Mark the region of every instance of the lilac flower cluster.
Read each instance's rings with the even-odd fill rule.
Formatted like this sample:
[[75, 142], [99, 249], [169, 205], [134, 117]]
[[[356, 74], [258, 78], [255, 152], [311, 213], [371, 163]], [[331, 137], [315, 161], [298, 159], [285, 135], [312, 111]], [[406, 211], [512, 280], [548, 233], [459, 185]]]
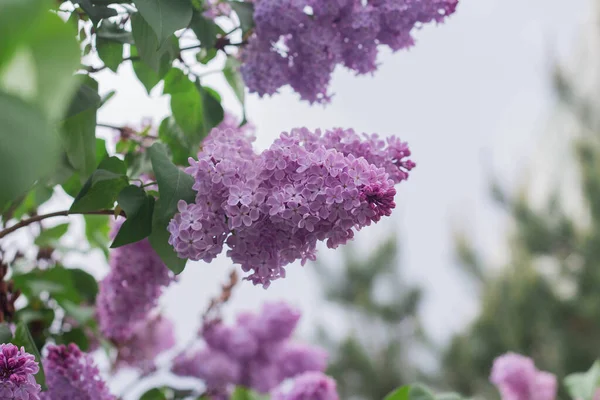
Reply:
[[46, 381], [48, 388], [48, 392], [43, 392], [43, 400], [71, 400], [75, 399], [90, 400], [115, 400], [114, 396], [110, 394], [106, 385], [99, 376], [99, 372], [94, 363], [92, 357], [88, 354], [82, 352], [75, 344], [72, 343], [67, 346], [63, 345], [59, 346], [48, 346], [48, 354], [44, 361], [44, 369], [46, 376]]
[[229, 16], [231, 13], [231, 7], [226, 1], [222, 0], [208, 0], [204, 2], [203, 6], [205, 10], [203, 13], [204, 16], [211, 19], [214, 19], [220, 16]]
[[180, 257], [209, 262], [221, 253], [225, 243], [229, 248], [227, 255], [246, 272], [252, 272], [246, 279], [267, 288], [272, 280], [285, 276], [284, 266], [297, 260], [315, 260], [317, 241], [325, 241], [331, 249], [353, 238], [354, 231], [390, 215], [394, 207], [395, 185], [408, 178], [408, 172], [416, 165], [408, 159], [411, 154], [406, 144], [395, 138], [382, 139], [375, 135], [358, 135], [352, 130], [333, 129], [324, 133], [301, 128], [281, 135], [270, 147], [259, 155], [252, 150], [252, 137], [236, 129], [214, 129], [205, 140], [197, 161], [190, 159], [191, 166], [185, 170], [195, 178], [194, 190], [198, 192], [194, 203], [188, 204], [182, 201], [178, 205], [179, 212], [169, 224], [170, 242]]
[[175, 344], [175, 334], [173, 325], [171, 321], [163, 316], [159, 314], [147, 319], [144, 324], [139, 324], [136, 330], [130, 339], [118, 345], [118, 354], [116, 364], [119, 367], [126, 366], [136, 368], [146, 374], [156, 370], [155, 358], [160, 354], [172, 348]]
[[235, 326], [228, 326], [218, 321], [209, 324], [204, 328], [202, 333], [205, 344], [203, 350], [178, 356], [174, 363], [173, 371], [180, 376], [192, 376], [204, 380], [210, 393], [226, 394], [232, 385], [242, 385], [266, 394], [286, 379], [295, 377], [308, 371], [323, 371], [326, 366], [327, 354], [321, 349], [291, 342], [290, 338], [300, 318], [299, 312], [284, 303], [269, 303], [264, 305], [261, 314], [243, 314], [238, 317]]
[[[119, 343], [126, 341], [132, 337], [140, 324], [144, 324], [149, 312], [155, 307], [164, 287], [170, 284], [174, 278], [172, 274], [150, 245], [148, 238], [144, 240], [114, 249], [110, 254], [110, 271], [100, 284], [99, 293], [97, 297], [97, 316], [101, 331], [104, 336]], [[118, 230], [119, 224], [116, 224], [114, 231]]]
[[271, 400], [340, 400], [337, 393], [336, 384], [334, 380], [320, 372], [307, 372], [294, 379], [291, 385], [282, 385], [271, 393]]
[[328, 87], [335, 65], [342, 64], [358, 74], [372, 73], [377, 67], [376, 61], [379, 45], [387, 45], [394, 51], [414, 46], [413, 30], [426, 23], [441, 22], [455, 11], [459, 0], [256, 0], [254, 13], [255, 29], [241, 55], [243, 63], [241, 73], [250, 91], [263, 95], [271, 95], [288, 83], [305, 101], [323, 103], [329, 101]]
[[34, 356], [26, 352], [23, 347], [19, 348], [12, 344], [0, 344], [0, 399], [12, 399], [39, 400], [41, 387], [36, 383], [34, 375], [40, 370]]
[[507, 353], [495, 359], [490, 377], [490, 381], [497, 387], [501, 394], [502, 400], [555, 400], [557, 392], [557, 381], [555, 376], [549, 372], [539, 371], [535, 366], [533, 360], [527, 357], [513, 353]]

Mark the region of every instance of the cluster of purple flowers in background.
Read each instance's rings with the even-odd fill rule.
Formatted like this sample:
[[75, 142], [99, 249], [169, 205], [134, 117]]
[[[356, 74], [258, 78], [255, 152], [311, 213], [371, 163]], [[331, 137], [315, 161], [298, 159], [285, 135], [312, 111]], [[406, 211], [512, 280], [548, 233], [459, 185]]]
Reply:
[[46, 376], [46, 381], [49, 391], [42, 393], [41, 400], [47, 400], [87, 399], [94, 400], [114, 400], [115, 396], [111, 395], [105, 383], [100, 377], [99, 371], [95, 365], [91, 355], [82, 352], [76, 345], [71, 343], [67, 346], [64, 345], [48, 347], [48, 354], [43, 363]]
[[393, 137], [385, 140], [375, 135], [359, 135], [352, 130], [338, 129], [312, 132], [305, 128], [295, 129], [288, 133], [284, 133], [266, 150], [258, 155], [252, 148], [253, 137], [239, 130], [217, 128], [205, 139], [197, 161], [190, 159], [191, 166], [185, 170], [195, 178], [194, 188], [197, 192], [195, 203], [179, 202], [179, 210], [168, 226], [170, 237], [169, 241], [180, 257], [209, 262], [221, 253], [224, 243], [230, 248], [226, 254], [246, 272], [252, 273], [246, 278], [267, 288], [272, 280], [285, 276], [284, 266], [297, 260], [315, 260], [317, 241], [325, 241], [331, 249], [353, 238], [354, 231], [390, 215], [394, 207], [395, 185], [408, 178], [408, 172], [416, 165], [408, 159], [411, 154], [407, 144]]
[[502, 400], [555, 400], [557, 392], [557, 381], [555, 376], [548, 372], [540, 371], [536, 368], [532, 359], [515, 353], [507, 353], [495, 359], [492, 369], [490, 380], [498, 389], [501, 395]]
[[[247, 313], [239, 315], [235, 325], [229, 326], [217, 321], [207, 324], [203, 329], [202, 334], [205, 344], [201, 350], [182, 354], [175, 359], [173, 372], [181, 376], [190, 376], [200, 378], [206, 383], [207, 389], [216, 398], [226, 398], [233, 385], [241, 385], [263, 393], [275, 390], [285, 379], [298, 377], [307, 372], [320, 372], [326, 369], [327, 354], [322, 349], [290, 341], [301, 314], [284, 303], [266, 303], [259, 315]], [[299, 385], [305, 386], [306, 390], [323, 391], [328, 393], [336, 387], [327, 378], [322, 389], [322, 384], [309, 377], [305, 385], [300, 381]], [[286, 397], [282, 394], [278, 399], [300, 399], [301, 397]], [[321, 398], [332, 400], [335, 398], [330, 396]]]
[[410, 47], [415, 43], [411, 33], [414, 28], [430, 22], [441, 22], [456, 9], [459, 0], [255, 0], [255, 30], [241, 54], [243, 63], [241, 71], [248, 89], [261, 95], [271, 95], [281, 87], [288, 84], [305, 100], [312, 102], [327, 102], [330, 98], [328, 87], [332, 72], [337, 64], [342, 64], [358, 74], [365, 74], [375, 71], [377, 67], [376, 61], [379, 45], [387, 45], [394, 51]]
[[118, 344], [118, 353], [116, 361], [116, 367], [130, 367], [138, 369], [144, 374], [152, 372], [156, 369], [155, 360], [158, 355], [167, 351], [174, 347], [176, 343], [174, 328], [171, 320], [158, 313], [149, 317], [143, 324], [139, 324], [138, 328], [130, 338], [126, 341]]
[[[110, 272], [100, 283], [99, 291], [96, 301], [98, 322], [103, 336], [117, 343], [122, 343], [129, 340], [141, 329], [145, 329], [150, 311], [155, 307], [164, 288], [170, 284], [174, 278], [171, 272], [152, 248], [147, 238], [144, 240], [114, 249], [110, 254]], [[112, 229], [115, 235], [121, 223], [117, 223]]]
[[282, 385], [272, 392], [270, 400], [339, 400], [335, 381], [331, 378], [319, 372], [307, 372], [294, 379], [291, 385]]

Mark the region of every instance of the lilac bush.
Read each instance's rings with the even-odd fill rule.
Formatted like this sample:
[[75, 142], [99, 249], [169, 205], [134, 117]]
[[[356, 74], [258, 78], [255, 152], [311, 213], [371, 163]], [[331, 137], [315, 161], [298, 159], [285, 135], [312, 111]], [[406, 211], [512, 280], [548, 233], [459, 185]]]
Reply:
[[285, 303], [266, 303], [259, 314], [246, 313], [239, 315], [235, 324], [231, 326], [226, 325], [219, 321], [210, 322], [202, 329], [203, 348], [199, 350], [180, 354], [174, 362], [173, 372], [181, 376], [192, 376], [202, 379], [210, 392], [225, 395], [236, 385], [244, 386], [265, 394], [287, 379], [295, 377], [309, 371], [325, 371], [327, 355], [322, 349], [294, 342], [290, 339], [300, 318], [299, 312]]
[[[240, 392], [249, 399], [261, 394], [276, 400], [338, 400], [335, 382], [324, 374], [328, 356], [322, 349], [292, 340], [300, 317], [299, 311], [283, 303], [267, 303], [258, 313], [242, 313], [231, 326], [220, 319], [220, 307], [229, 300], [238, 275], [204, 313], [197, 344], [175, 354], [175, 330], [168, 314], [157, 309], [160, 296], [184, 269], [188, 259], [210, 262], [226, 249], [226, 255], [246, 273], [245, 279], [266, 288], [275, 280], [284, 277], [289, 263], [315, 261], [318, 242], [335, 249], [351, 240], [356, 232], [392, 215], [397, 188], [415, 166], [408, 145], [395, 137], [386, 138], [339, 128], [322, 131], [300, 128], [282, 133], [267, 150], [257, 151], [253, 146], [253, 127], [246, 122], [245, 88], [264, 97], [288, 85], [311, 103], [325, 103], [331, 100], [329, 85], [334, 69], [340, 64], [360, 75], [376, 71], [378, 52], [383, 46], [395, 51], [413, 46], [415, 30], [428, 23], [441, 23], [456, 10], [458, 0], [97, 0], [6, 2], [0, 6], [0, 64], [0, 82], [6, 83], [0, 94], [2, 127], [11, 132], [0, 145], [0, 240], [25, 227], [33, 227], [31, 241], [0, 242], [0, 335], [5, 343], [0, 350], [0, 399], [37, 400], [115, 400], [101, 374], [115, 376], [127, 368], [156, 385], [143, 398], [176, 400], [184, 397], [225, 400]], [[98, 110], [114, 95], [96, 73], [120, 70], [126, 61], [148, 93], [169, 96], [170, 111], [155, 130], [150, 121], [133, 127], [98, 120]], [[70, 253], [98, 250], [107, 257], [110, 270], [98, 286], [95, 275], [71, 265]], [[242, 122], [224, 111], [222, 95], [207, 85], [204, 75], [220, 71], [240, 103]], [[153, 380], [166, 370], [202, 381], [204, 390], [158, 386]], [[86, 242], [60, 240], [73, 231], [68, 222], [47, 226], [46, 218], [84, 216]], [[40, 213], [55, 193], [73, 198], [68, 209]], [[108, 370], [99, 371], [92, 357], [104, 356]], [[110, 130], [117, 143], [108, 143], [96, 128]], [[215, 59], [219, 70], [197, 71]], [[118, 400], [134, 396], [130, 393], [121, 393]], [[193, 62], [186, 51], [196, 52]]]
[[179, 202], [179, 211], [169, 225], [170, 241], [180, 257], [209, 262], [221, 253], [224, 245], [228, 247], [227, 255], [245, 271], [251, 273], [246, 279], [267, 288], [273, 280], [286, 276], [284, 266], [297, 260], [315, 260], [317, 242], [324, 240], [331, 249], [352, 239], [354, 232], [389, 215], [394, 207], [395, 185], [408, 178], [408, 173], [416, 165], [408, 158], [411, 154], [406, 144], [396, 138], [382, 139], [375, 135], [358, 135], [352, 130], [335, 129], [322, 132], [301, 128], [282, 134], [271, 147], [259, 154], [252, 149], [253, 137], [236, 129], [214, 129], [205, 140], [197, 161], [192, 158], [186, 171], [195, 178], [194, 189], [197, 193], [194, 203]]
[[247, 46], [242, 49], [241, 56], [243, 63], [241, 71], [248, 89], [262, 96], [275, 94], [281, 86], [290, 85], [303, 99], [313, 103], [325, 103], [330, 101], [329, 84], [334, 67], [340, 64], [359, 74], [373, 73], [377, 68], [378, 46], [387, 46], [394, 51], [408, 48], [414, 45], [413, 31], [422, 25], [432, 22], [441, 22], [456, 10], [458, 0], [368, 0], [256, 0], [254, 17], [256, 26]]

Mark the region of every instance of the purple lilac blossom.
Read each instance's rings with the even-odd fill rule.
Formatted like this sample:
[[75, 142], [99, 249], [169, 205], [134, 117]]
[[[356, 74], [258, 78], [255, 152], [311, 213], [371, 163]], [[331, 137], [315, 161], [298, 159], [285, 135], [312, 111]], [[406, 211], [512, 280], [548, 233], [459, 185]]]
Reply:
[[0, 399], [10, 399], [39, 400], [41, 386], [36, 383], [34, 375], [40, 370], [34, 356], [26, 352], [23, 347], [19, 348], [12, 344], [0, 344]]
[[100, 377], [99, 372], [90, 355], [82, 352], [75, 344], [72, 343], [67, 346], [64, 345], [48, 347], [48, 354], [43, 363], [46, 376], [46, 381], [49, 391], [44, 393], [43, 400], [71, 400], [75, 399], [86, 400], [115, 400], [114, 396], [110, 394], [106, 385]]
[[173, 325], [171, 321], [165, 317], [159, 314], [151, 317], [143, 324], [139, 324], [132, 337], [125, 342], [119, 344], [118, 349], [117, 366], [127, 366], [139, 369], [146, 374], [153, 371], [156, 367], [154, 363], [156, 356], [172, 348], [175, 344], [175, 334]]
[[214, 19], [220, 16], [227, 16], [231, 14], [231, 7], [226, 1], [222, 0], [206, 0], [203, 6], [205, 10], [203, 13], [204, 16], [211, 19]]
[[[150, 245], [148, 238], [144, 240], [117, 248], [111, 251], [109, 260], [110, 266], [110, 273], [100, 282], [99, 293], [96, 300], [97, 316], [101, 331], [104, 336], [118, 343], [126, 341], [131, 338], [140, 324], [144, 324], [151, 310], [156, 306], [163, 289], [173, 281], [174, 277], [170, 271]], [[113, 232], [117, 231], [121, 223], [116, 223]]]
[[251, 275], [244, 278], [267, 288], [273, 280], [286, 276], [284, 266], [297, 260], [315, 260], [317, 242], [324, 241], [332, 249], [353, 238], [354, 232], [389, 215], [394, 207], [395, 185], [407, 179], [409, 171], [416, 165], [408, 158], [411, 154], [407, 144], [395, 138], [382, 139], [375, 135], [360, 135], [351, 130], [335, 129], [322, 132], [302, 128], [283, 133], [268, 149], [259, 154], [252, 149], [253, 136], [238, 129], [221, 129], [217, 128], [205, 139], [197, 161], [190, 158], [190, 166], [185, 170], [195, 178], [194, 190], [198, 192], [194, 203], [178, 202], [178, 211], [168, 226], [170, 234], [169, 242], [181, 258], [210, 262], [227, 246], [227, 255]]
[[286, 382], [271, 393], [271, 400], [339, 400], [335, 381], [329, 377], [320, 372], [307, 372], [296, 377], [289, 386]]
[[258, 315], [247, 313], [240, 315], [234, 325], [226, 325], [219, 321], [211, 321], [203, 329], [204, 348], [198, 351], [181, 354], [174, 361], [173, 372], [178, 375], [196, 377], [202, 379], [211, 393], [228, 393], [235, 384], [251, 388], [262, 393], [267, 393], [287, 378], [291, 378], [309, 371], [324, 371], [326, 367], [327, 355], [322, 349], [292, 342], [290, 338], [298, 322], [299, 312], [284, 303], [266, 303]]
[[339, 63], [359, 74], [373, 73], [377, 68], [376, 60], [379, 45], [388, 45], [394, 52], [414, 45], [413, 32], [424, 24], [433, 22], [440, 23], [448, 16], [455, 12], [459, 0], [256, 0], [254, 14], [255, 30], [240, 55], [242, 60], [241, 73], [250, 91], [262, 96], [275, 94], [281, 86], [288, 84], [305, 100], [310, 102], [327, 103], [330, 98], [328, 88], [332, 72]]
[[502, 400], [555, 400], [557, 391], [557, 384], [556, 377], [551, 373], [540, 371], [536, 368], [532, 359], [515, 353], [507, 353], [494, 359], [490, 380], [497, 387], [501, 394]]

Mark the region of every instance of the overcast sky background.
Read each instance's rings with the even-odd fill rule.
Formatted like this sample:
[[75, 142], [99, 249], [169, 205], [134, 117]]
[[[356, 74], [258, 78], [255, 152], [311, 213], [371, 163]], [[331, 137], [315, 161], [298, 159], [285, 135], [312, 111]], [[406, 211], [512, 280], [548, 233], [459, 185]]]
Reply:
[[[389, 221], [367, 228], [357, 236], [356, 242], [363, 250], [371, 247], [392, 228], [398, 230], [402, 251], [402, 267], [408, 278], [427, 289], [423, 312], [425, 326], [436, 341], [444, 342], [474, 316], [477, 306], [458, 269], [453, 266], [452, 231], [457, 227], [469, 233], [490, 259], [500, 264], [506, 253], [500, 244], [508, 224], [488, 199], [488, 179], [495, 175], [503, 184], [513, 187], [532, 177], [526, 173], [545, 146], [540, 146], [554, 100], [549, 87], [550, 75], [555, 58], [566, 58], [573, 53], [582, 25], [589, 20], [590, 6], [587, 0], [461, 0], [458, 10], [446, 23], [437, 27], [428, 26], [419, 33], [416, 48], [398, 53], [380, 52], [380, 69], [371, 77], [357, 77], [342, 68], [337, 68], [332, 82], [333, 100], [327, 108], [305, 104], [291, 90], [267, 99], [249, 96], [247, 117], [257, 126], [258, 146], [264, 148], [281, 132], [295, 127], [326, 128], [340, 126], [365, 132], [399, 136], [410, 144], [417, 167], [408, 181], [399, 186], [396, 212]], [[335, 309], [321, 308], [320, 290], [310, 266], [290, 265], [287, 279], [276, 281], [267, 291], [243, 281], [225, 311], [228, 317], [243, 309], [257, 309], [265, 301], [286, 299], [304, 311], [300, 334], [309, 337], [315, 322], [329, 320], [328, 326], [337, 325]], [[208, 299], [217, 294], [232, 266], [224, 256], [212, 263], [189, 263], [179, 282], [171, 287], [161, 300], [165, 313], [176, 321], [178, 338], [183, 342], [194, 333], [198, 325], [198, 315], [205, 309]], [[160, 97], [161, 87], [155, 88], [150, 99], [132, 72], [130, 64], [124, 63], [117, 74], [107, 71], [97, 74], [102, 94], [116, 88], [118, 94], [99, 112], [98, 121], [115, 125], [136, 124], [144, 117], [151, 117], [157, 125], [168, 112], [168, 97]], [[221, 91], [229, 109], [239, 114], [239, 108], [230, 90], [220, 76], [214, 74], [202, 82]], [[106, 271], [106, 267], [98, 256], [90, 266], [96, 271]], [[336, 255], [322, 247], [320, 257], [334, 263]], [[115, 388], [123, 387], [124, 381], [115, 382]]]

